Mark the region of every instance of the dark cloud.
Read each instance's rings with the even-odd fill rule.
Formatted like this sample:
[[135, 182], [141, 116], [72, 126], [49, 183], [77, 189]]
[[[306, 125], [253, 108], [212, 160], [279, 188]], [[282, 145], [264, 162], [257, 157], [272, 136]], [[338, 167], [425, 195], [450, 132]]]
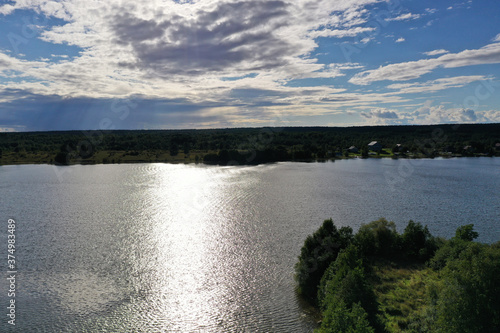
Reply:
[[[255, 90], [252, 98], [245, 95], [252, 89], [244, 90], [235, 90], [231, 100], [216, 102], [193, 102], [186, 98], [166, 99], [153, 99], [142, 96], [136, 96], [125, 99], [65, 98], [55, 95], [47, 96], [34, 94], [23, 90], [8, 89], [0, 92], [0, 99], [9, 99], [8, 103], [0, 103], [0, 128], [19, 128], [25, 131], [67, 130], [95, 130], [118, 129], [163, 128], [194, 128], [207, 123], [218, 126], [224, 124], [230, 126], [234, 116], [255, 118], [261, 116], [259, 108], [269, 106], [286, 105], [259, 97], [273, 92], [264, 90]], [[233, 107], [235, 111], [231, 114], [206, 112], [202, 110], [221, 108]], [[275, 96], [280, 95], [276, 91]]]
[[163, 22], [159, 23], [153, 20], [146, 20], [138, 18], [129, 13], [123, 13], [125, 14], [120, 14], [114, 17], [112, 27], [117, 36], [116, 42], [121, 43], [119, 44], [140, 43], [149, 40], [153, 40], [162, 37], [165, 31], [171, 24], [170, 22]]
[[269, 69], [288, 64], [290, 56], [296, 56], [302, 52], [298, 39], [284, 38], [275, 34], [280, 27], [289, 25], [290, 14], [288, 10], [288, 4], [283, 1], [243, 1], [232, 3], [221, 2], [209, 10], [198, 11], [191, 19], [176, 15], [156, 21], [139, 19], [130, 13], [117, 15], [111, 19], [117, 43], [131, 46], [137, 59], [136, 63], [122, 63], [123, 66], [137, 67], [148, 70], [152, 75], [171, 75], [176, 74], [197, 75], [209, 72], [252, 71]]
[[166, 128], [175, 128], [183, 125], [183, 119], [190, 116], [201, 121], [205, 119], [199, 114], [200, 110], [220, 105], [207, 103], [197, 104], [185, 99], [164, 99], [160, 100], [144, 99], [140, 97], [125, 99], [68, 98], [63, 98], [59, 96], [48, 96], [33, 94], [25, 91], [11, 90], [0, 92], [0, 98], [5, 97], [13, 100], [8, 103], [1, 103], [0, 114], [0, 127], [15, 127], [22, 123], [25, 131], [66, 130], [113, 129], [139, 129], [143, 126], [147, 127], [156, 126]]

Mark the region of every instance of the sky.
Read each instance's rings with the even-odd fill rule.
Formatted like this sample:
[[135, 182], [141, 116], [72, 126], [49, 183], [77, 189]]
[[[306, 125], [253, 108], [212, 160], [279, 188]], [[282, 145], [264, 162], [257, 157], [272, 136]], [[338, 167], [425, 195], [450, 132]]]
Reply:
[[129, 129], [172, 129], [289, 126], [348, 126], [500, 122], [500, 2], [496, 0], [315, 0], [153, 0], [142, 2], [127, 0], [17, 0], [0, 2], [0, 131], [90, 130]]

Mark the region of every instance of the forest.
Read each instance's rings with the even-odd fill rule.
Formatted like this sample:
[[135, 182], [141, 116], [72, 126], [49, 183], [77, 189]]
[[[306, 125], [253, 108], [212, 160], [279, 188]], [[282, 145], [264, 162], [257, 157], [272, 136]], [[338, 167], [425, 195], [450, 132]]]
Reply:
[[397, 233], [394, 223], [383, 218], [361, 226], [355, 235], [350, 227], [337, 228], [331, 219], [325, 220], [320, 228], [306, 239], [295, 267], [298, 293], [322, 311], [322, 320], [317, 332], [455, 332], [500, 332], [500, 290], [498, 284], [500, 273], [500, 241], [491, 245], [474, 242], [478, 235], [471, 224], [462, 226], [457, 229], [454, 237], [448, 240], [432, 236], [426, 226], [410, 220], [402, 234]]
[[[456, 124], [454, 125], [344, 127], [284, 127], [183, 130], [136, 130], [36, 132], [26, 132], [0, 133], [0, 164], [43, 163], [66, 165], [71, 164], [121, 163], [146, 162], [199, 163], [227, 165], [247, 165], [283, 161], [311, 161], [355, 157], [405, 157], [412, 158], [445, 156], [500, 156], [500, 124]], [[371, 149], [368, 144], [374, 141], [379, 142], [379, 149]]]

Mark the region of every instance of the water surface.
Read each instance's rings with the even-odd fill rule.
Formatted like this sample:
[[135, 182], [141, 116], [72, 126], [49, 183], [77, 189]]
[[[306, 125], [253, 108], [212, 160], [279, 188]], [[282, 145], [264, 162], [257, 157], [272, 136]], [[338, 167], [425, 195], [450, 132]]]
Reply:
[[[17, 224], [17, 324], [14, 331], [24, 332], [311, 332], [315, 323], [294, 293], [293, 268], [305, 237], [316, 230], [326, 218], [332, 218], [338, 226], [348, 225], [357, 230], [361, 224], [383, 217], [395, 221], [401, 233], [409, 219], [427, 224], [433, 234], [450, 238], [459, 225], [474, 223], [482, 242], [500, 241], [500, 195], [500, 159], [488, 158], [423, 160], [353, 160], [324, 163], [285, 163], [247, 167], [225, 167], [158, 164], [102, 165], [62, 167], [42, 165], [0, 166], [0, 215], [7, 231], [7, 218], [14, 218]], [[8, 304], [6, 280], [0, 283], [0, 303], [2, 308]], [[5, 231], [0, 239], [5, 254], [7, 239]], [[6, 274], [6, 260], [2, 260], [0, 270]], [[10, 329], [5, 319], [0, 330]]]

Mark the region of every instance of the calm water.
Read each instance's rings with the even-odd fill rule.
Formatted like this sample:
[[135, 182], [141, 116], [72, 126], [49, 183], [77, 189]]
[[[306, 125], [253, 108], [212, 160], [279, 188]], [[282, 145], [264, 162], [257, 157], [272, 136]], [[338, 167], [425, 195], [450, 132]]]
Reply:
[[410, 218], [428, 225], [433, 234], [450, 238], [458, 225], [474, 223], [483, 243], [500, 240], [500, 159], [485, 158], [444, 160], [354, 160], [325, 163], [287, 163], [250, 167], [216, 167], [185, 165], [148, 164], [57, 167], [53, 166], [0, 166], [0, 218], [2, 222], [0, 268], [2, 275], [0, 294], [0, 331], [9, 331], [6, 314], [9, 300], [7, 296], [7, 219], [14, 218], [16, 225], [16, 324], [14, 332], [310, 332], [314, 326], [314, 321], [294, 293], [293, 267], [305, 237], [317, 229], [324, 219], [332, 217], [338, 226], [351, 225], [356, 231], [359, 225], [383, 217], [395, 221], [401, 232]]

